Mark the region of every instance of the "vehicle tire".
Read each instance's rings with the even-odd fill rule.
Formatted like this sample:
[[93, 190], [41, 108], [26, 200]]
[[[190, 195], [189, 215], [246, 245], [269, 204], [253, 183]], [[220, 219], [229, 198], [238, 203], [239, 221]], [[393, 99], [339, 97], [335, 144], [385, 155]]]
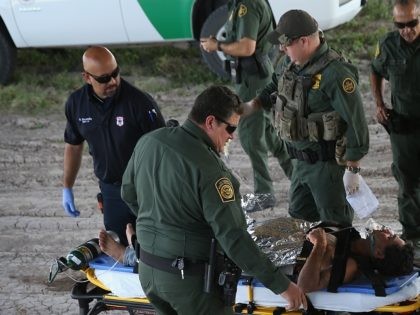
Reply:
[[0, 85], [4, 85], [8, 83], [12, 76], [15, 67], [16, 61], [16, 48], [10, 37], [0, 25]]
[[[203, 38], [211, 36], [215, 36], [217, 40], [223, 41], [226, 39], [226, 35], [224, 27], [228, 17], [228, 10], [227, 5], [222, 5], [210, 14], [207, 18], [201, 30], [200, 37]], [[229, 74], [225, 72], [224, 67], [224, 61], [226, 58], [223, 52], [217, 51], [209, 53], [201, 49], [202, 58], [211, 70], [213, 72], [223, 79], [229, 79]]]

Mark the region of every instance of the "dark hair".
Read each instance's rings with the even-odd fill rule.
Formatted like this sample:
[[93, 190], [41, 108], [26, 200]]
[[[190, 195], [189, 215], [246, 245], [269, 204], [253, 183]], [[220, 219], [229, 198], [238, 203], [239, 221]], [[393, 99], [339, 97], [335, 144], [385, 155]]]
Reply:
[[414, 252], [413, 248], [411, 244], [405, 244], [404, 246], [392, 245], [385, 248], [384, 257], [382, 260], [377, 258], [373, 259], [373, 264], [375, 269], [377, 269], [380, 274], [387, 276], [398, 276], [408, 274], [413, 271], [413, 266]]
[[395, 0], [394, 6], [398, 5], [405, 6], [409, 5], [410, 4], [416, 4], [414, 5], [418, 6], [420, 5], [420, 1], [418, 0]]
[[203, 91], [196, 99], [188, 117], [192, 120], [199, 124], [203, 124], [209, 115], [213, 115], [222, 119], [229, 119], [233, 113], [241, 114], [242, 110], [240, 98], [235, 93], [225, 86], [219, 85], [213, 85]]

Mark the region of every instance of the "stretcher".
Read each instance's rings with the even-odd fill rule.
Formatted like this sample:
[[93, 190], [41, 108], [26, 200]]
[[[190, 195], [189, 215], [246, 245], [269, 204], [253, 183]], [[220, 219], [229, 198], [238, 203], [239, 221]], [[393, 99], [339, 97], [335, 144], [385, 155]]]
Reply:
[[[139, 281], [138, 274], [133, 273], [132, 267], [127, 267], [115, 262], [112, 258], [105, 255], [101, 255], [89, 263], [89, 268], [83, 270], [89, 282], [76, 283], [72, 290], [71, 297], [78, 300], [81, 315], [92, 315], [113, 309], [125, 310], [132, 314], [152, 315], [156, 314], [143, 291]], [[418, 269], [411, 274], [387, 280], [387, 297], [379, 297], [374, 295], [374, 290], [370, 284], [361, 279], [339, 288], [338, 293], [331, 293], [324, 291], [312, 292], [307, 295], [316, 310], [325, 311], [363, 312], [411, 314], [420, 311], [420, 279]], [[248, 276], [244, 276], [239, 280], [234, 309], [234, 314], [277, 315], [286, 313], [285, 308], [287, 302], [279, 295], [273, 293], [262, 285], [258, 280]], [[287, 312], [298, 314], [300, 312]]]

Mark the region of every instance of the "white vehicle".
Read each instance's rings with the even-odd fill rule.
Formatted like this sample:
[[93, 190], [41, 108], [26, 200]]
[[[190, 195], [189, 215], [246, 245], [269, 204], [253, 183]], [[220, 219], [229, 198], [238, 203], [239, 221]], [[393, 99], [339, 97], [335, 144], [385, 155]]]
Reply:
[[[201, 36], [216, 35], [219, 39], [223, 39], [223, 25], [227, 18], [227, 0], [48, 0], [0, 0], [0, 84], [5, 84], [10, 80], [15, 65], [16, 49], [25, 48], [84, 46], [101, 44], [106, 45], [155, 44], [182, 41], [197, 41]], [[322, 29], [329, 29], [350, 20], [360, 11], [366, 0], [268, 0], [276, 22], [285, 11], [294, 8], [306, 10], [317, 19]], [[203, 58], [212, 70], [223, 77], [222, 61], [225, 57], [220, 54], [203, 54]]]

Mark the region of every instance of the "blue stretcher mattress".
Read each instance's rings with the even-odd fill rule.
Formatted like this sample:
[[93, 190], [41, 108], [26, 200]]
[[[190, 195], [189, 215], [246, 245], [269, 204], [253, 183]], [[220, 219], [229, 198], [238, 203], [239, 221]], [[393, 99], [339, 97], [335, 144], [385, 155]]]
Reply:
[[[334, 311], [369, 312], [379, 307], [415, 298], [420, 292], [420, 280], [418, 270], [409, 275], [386, 279], [387, 286], [386, 289], [387, 297], [378, 297], [374, 295], [374, 290], [371, 284], [365, 279], [361, 278], [356, 280], [351, 283], [339, 287], [338, 293], [332, 293], [325, 291], [318, 291], [307, 294], [315, 308]], [[117, 296], [125, 298], [136, 297], [145, 297], [139, 281], [138, 274], [133, 273], [133, 268], [115, 262], [113, 258], [103, 254], [89, 263], [90, 268], [95, 270], [95, 276]], [[257, 305], [267, 307], [286, 306], [287, 302], [279, 295], [275, 294], [256, 279], [252, 279], [254, 302]], [[242, 303], [247, 304], [249, 301], [247, 279], [241, 279], [238, 284], [236, 299], [236, 303]]]

